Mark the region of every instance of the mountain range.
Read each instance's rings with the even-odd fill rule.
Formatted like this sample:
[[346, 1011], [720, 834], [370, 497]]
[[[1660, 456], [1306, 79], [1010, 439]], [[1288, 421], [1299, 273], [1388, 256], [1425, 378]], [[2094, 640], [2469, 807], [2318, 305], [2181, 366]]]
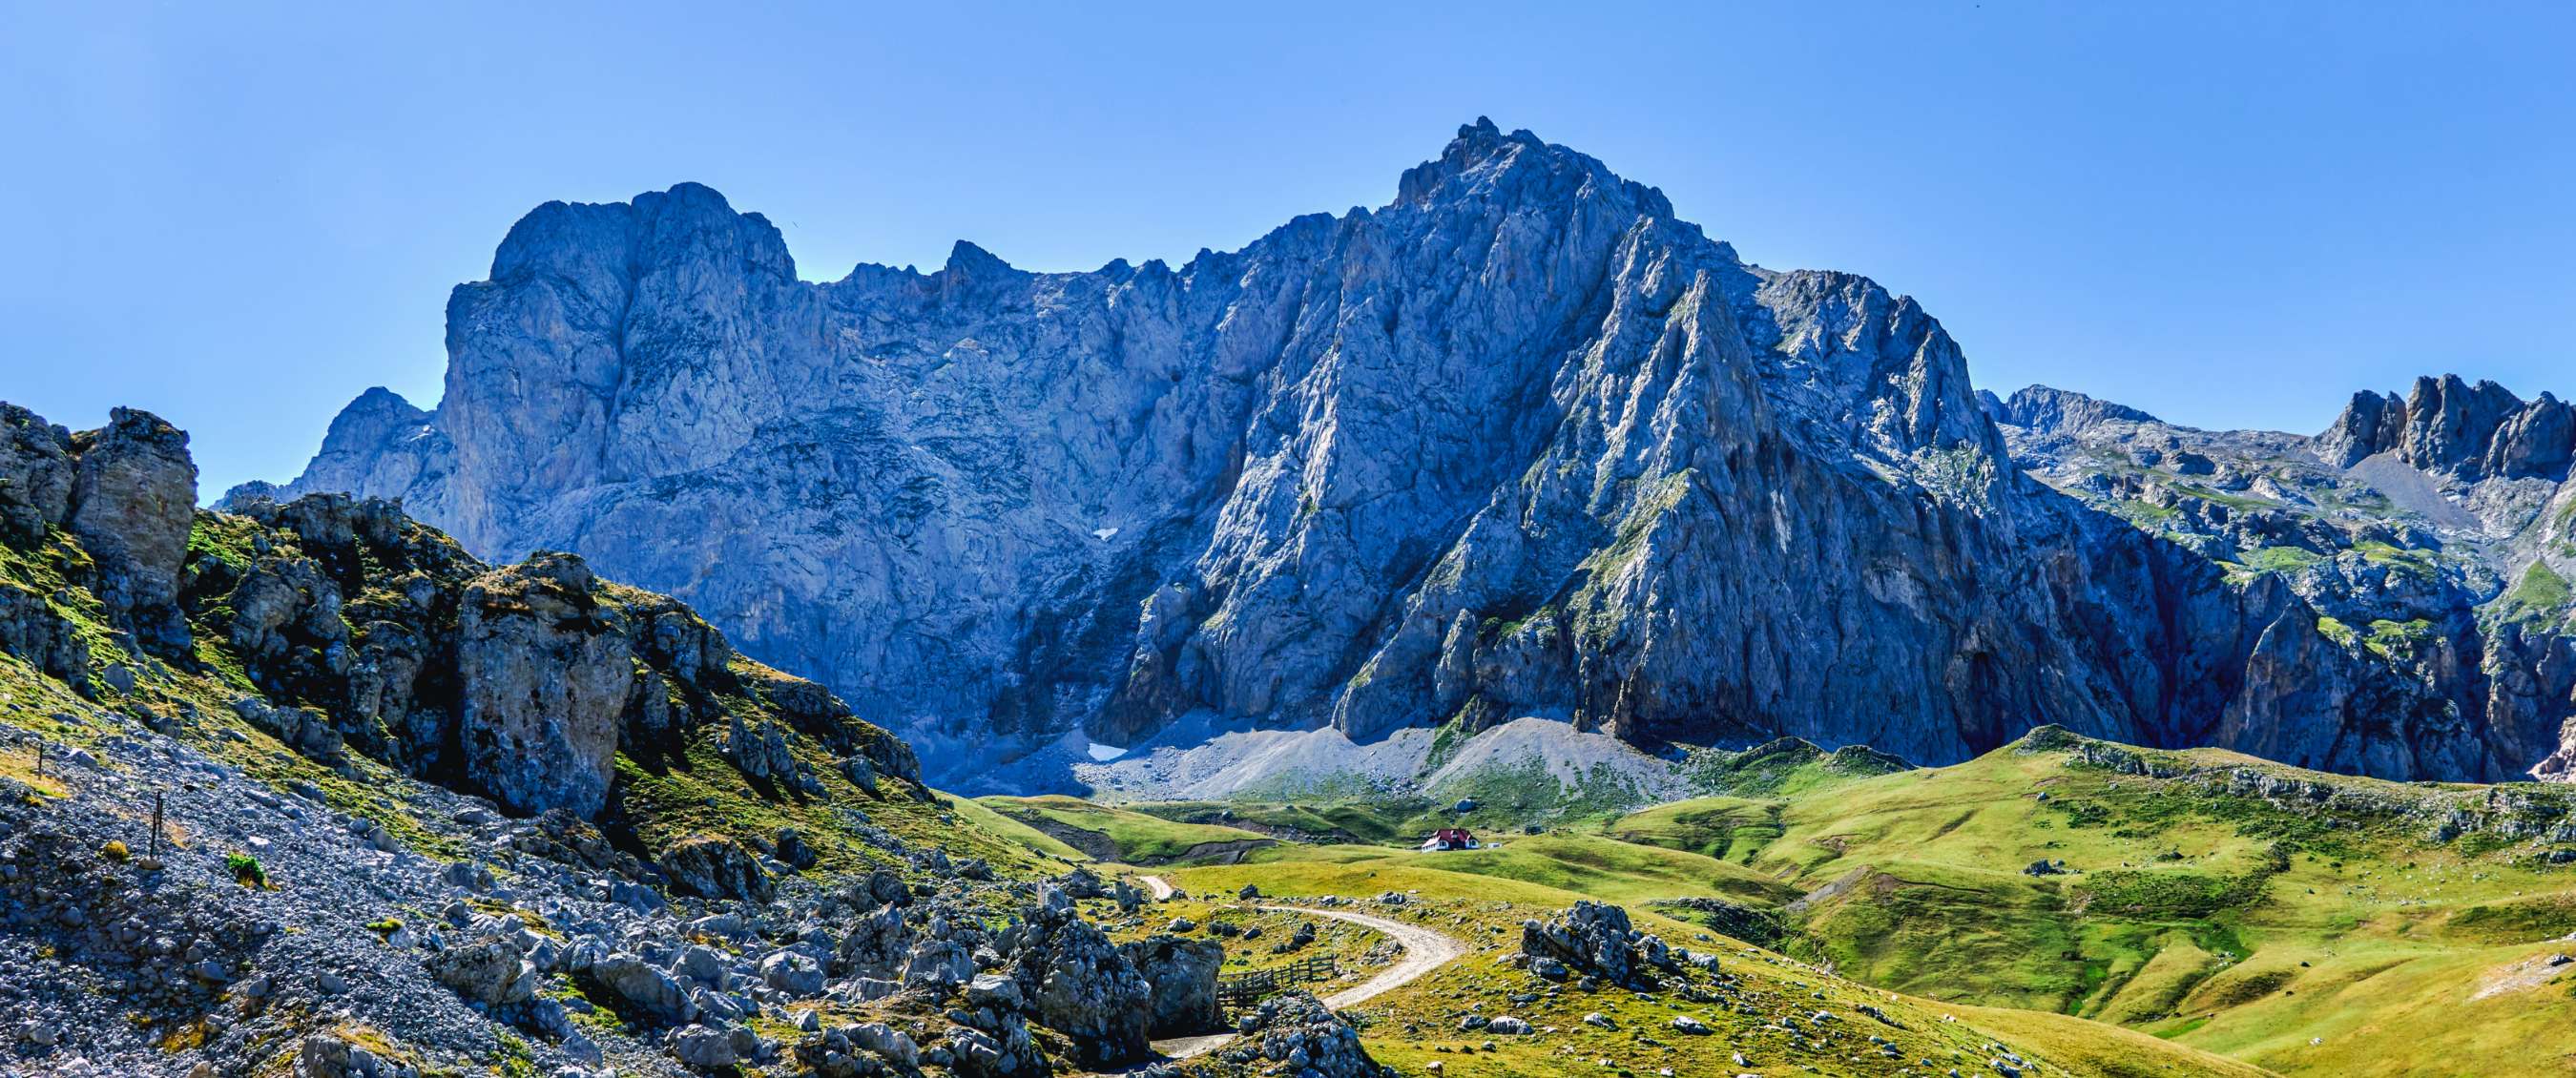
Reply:
[[1552, 761], [1640, 763], [1792, 736], [1938, 764], [1970, 759], [2043, 724], [2137, 745], [2227, 747], [2305, 767], [2402, 779], [2566, 778], [2576, 767], [2576, 657], [2566, 576], [2576, 565], [2568, 406], [2446, 377], [2397, 395], [2362, 393], [2322, 435], [2198, 431], [2082, 395], [2037, 386], [2002, 399], [1972, 387], [1963, 350], [1920, 305], [1857, 275], [1758, 267], [1592, 157], [1480, 120], [1402, 178], [1386, 206], [1296, 218], [1241, 250], [1074, 273], [1027, 273], [966, 242], [935, 273], [866, 264], [829, 283], [803, 281], [775, 226], [693, 183], [607, 205], [546, 203], [510, 228], [485, 279], [450, 295], [444, 395], [434, 411], [372, 389], [343, 410], [301, 477], [233, 490], [231, 508], [323, 491], [394, 499], [486, 560], [572, 550], [608, 575], [680, 597], [760, 661], [812, 676], [918, 748], [925, 780], [974, 793], [1061, 789], [1203, 792], [1213, 773], [1258, 773], [1276, 789], [1349, 778], [1418, 785], [1469, 745], [1518, 736]]

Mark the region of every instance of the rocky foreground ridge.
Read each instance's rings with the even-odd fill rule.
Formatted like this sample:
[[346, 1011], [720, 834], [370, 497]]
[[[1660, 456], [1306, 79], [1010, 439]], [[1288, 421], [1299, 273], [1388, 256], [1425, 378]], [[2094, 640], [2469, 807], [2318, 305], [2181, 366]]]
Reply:
[[[1480, 121], [1403, 178], [1386, 206], [1298, 218], [1241, 250], [1077, 273], [1028, 273], [963, 242], [936, 273], [864, 265], [830, 284], [802, 282], [776, 228], [695, 184], [608, 205], [546, 204], [511, 228], [486, 279], [450, 297], [446, 391], [434, 413], [374, 390], [350, 405], [290, 491], [392, 497], [488, 557], [573, 549], [616, 576], [681, 595], [763, 660], [810, 672], [921, 747], [932, 778], [967, 789], [1062, 784], [1088, 741], [1124, 748], [1221, 729], [1331, 729], [1362, 746], [1409, 727], [1473, 733], [1533, 715], [1644, 745], [1757, 743], [1781, 736], [1874, 747], [1923, 763], [1958, 761], [2046, 722], [2126, 743], [2235, 746], [2308, 766], [2402, 778], [2499, 779], [2558, 773], [2572, 677], [2554, 629], [2448, 657], [2458, 675], [2340, 639], [2305, 593], [2032, 480], [1969, 381], [1961, 349], [1920, 305], [1846, 273], [1765, 270], [1675, 216], [1665, 196], [1573, 151]], [[2374, 459], [2416, 427], [2381, 408], [2349, 437]], [[2546, 438], [2556, 412], [2516, 422], [2504, 442]], [[2545, 468], [2550, 457], [2506, 450], [2500, 467]]]
[[[488, 566], [386, 502], [323, 494], [198, 511], [186, 436], [149, 414], [120, 410], [105, 429], [74, 433], [0, 404], [0, 1016], [0, 1072], [76, 1076], [405, 1078], [472, 1073], [565, 1076], [727, 1074], [1024, 1078], [1150, 1062], [1149, 1037], [1208, 1032], [1219, 952], [1208, 942], [1159, 936], [1113, 945], [1099, 922], [1139, 922], [1139, 894], [1034, 857], [963, 821], [920, 784], [912, 751], [814, 685], [745, 660], [683, 603], [600, 580], [568, 553]], [[1245, 1033], [1351, 1042], [1346, 1053], [1307, 1061], [1331, 1078], [1381, 1078], [1338, 1017], [1261, 1012]], [[1232, 1073], [1275, 1073], [1286, 1063], [1258, 1058]]]

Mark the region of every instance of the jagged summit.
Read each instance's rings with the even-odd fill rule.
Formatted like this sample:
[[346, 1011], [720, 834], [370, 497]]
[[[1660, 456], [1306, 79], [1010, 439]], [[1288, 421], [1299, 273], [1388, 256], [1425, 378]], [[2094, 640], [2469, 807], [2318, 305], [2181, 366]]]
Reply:
[[2547, 392], [2528, 403], [2495, 382], [2482, 380], [2472, 385], [2454, 373], [2437, 378], [2421, 377], [2406, 396], [2359, 391], [2333, 425], [2317, 438], [2323, 455], [2345, 468], [2375, 454], [2388, 453], [2424, 471], [2462, 478], [2537, 478], [2564, 481], [2572, 458], [2576, 458], [2576, 412]]
[[2141, 410], [2099, 399], [2082, 393], [2034, 384], [2015, 391], [2009, 398], [1999, 398], [1990, 392], [1980, 390], [1978, 395], [1985, 412], [1999, 424], [2052, 432], [2065, 429], [2084, 427], [2107, 421], [2158, 423], [2163, 421]]

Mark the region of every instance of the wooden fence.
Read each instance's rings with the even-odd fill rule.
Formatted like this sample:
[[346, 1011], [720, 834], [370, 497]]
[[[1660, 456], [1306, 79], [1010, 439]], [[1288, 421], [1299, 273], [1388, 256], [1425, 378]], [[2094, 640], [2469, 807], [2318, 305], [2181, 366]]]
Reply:
[[1247, 1007], [1265, 997], [1297, 984], [1330, 980], [1340, 974], [1337, 960], [1331, 956], [1315, 956], [1298, 960], [1282, 967], [1248, 972], [1220, 978], [1217, 988], [1219, 1005], [1232, 1008]]

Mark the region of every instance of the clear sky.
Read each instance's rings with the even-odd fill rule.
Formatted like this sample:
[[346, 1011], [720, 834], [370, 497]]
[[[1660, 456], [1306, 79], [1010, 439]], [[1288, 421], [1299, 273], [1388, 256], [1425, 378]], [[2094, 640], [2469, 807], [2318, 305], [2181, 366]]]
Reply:
[[935, 266], [961, 237], [1028, 269], [1075, 269], [1238, 246], [1297, 213], [1385, 203], [1399, 175], [1479, 114], [1599, 156], [1762, 265], [1862, 272], [1920, 300], [1962, 340], [1978, 384], [2003, 391], [2035, 380], [2096, 393], [2196, 425], [2320, 429], [2350, 393], [2445, 370], [2576, 395], [2576, 4], [1789, 3], [1532, 6], [1296, 3], [1267, 16], [1211, 13], [1212, 4], [860, 5], [70, 4], [0, 1], [0, 395], [80, 428], [121, 402], [153, 409], [194, 432], [208, 497], [236, 480], [293, 475], [338, 407], [369, 385], [387, 384], [426, 407], [439, 395], [445, 293], [481, 276], [509, 223], [546, 199], [607, 201], [696, 179], [778, 222], [807, 278], [836, 279], [859, 261]]

